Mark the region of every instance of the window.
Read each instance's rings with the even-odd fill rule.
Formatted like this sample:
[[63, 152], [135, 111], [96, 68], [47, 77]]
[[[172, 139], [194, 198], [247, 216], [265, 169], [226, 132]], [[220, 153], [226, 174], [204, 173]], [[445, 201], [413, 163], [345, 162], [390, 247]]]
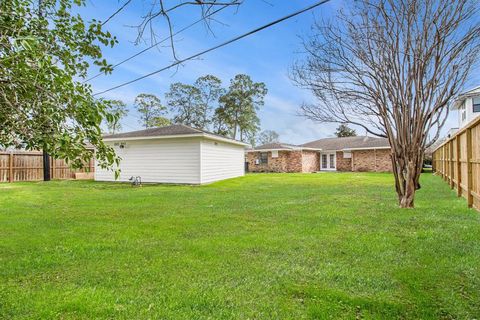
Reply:
[[477, 97], [473, 98], [473, 112], [476, 113], [480, 112], [480, 97]]
[[268, 162], [268, 154], [267, 152], [263, 152], [261, 153], [260, 154], [260, 164], [267, 164]]
[[466, 118], [466, 109], [465, 100], [461, 107], [461, 121], [464, 122], [465, 122]]
[[278, 150], [273, 150], [272, 153], [272, 158], [278, 158]]
[[331, 169], [335, 169], [335, 154], [331, 154], [329, 155], [330, 157], [330, 167]]

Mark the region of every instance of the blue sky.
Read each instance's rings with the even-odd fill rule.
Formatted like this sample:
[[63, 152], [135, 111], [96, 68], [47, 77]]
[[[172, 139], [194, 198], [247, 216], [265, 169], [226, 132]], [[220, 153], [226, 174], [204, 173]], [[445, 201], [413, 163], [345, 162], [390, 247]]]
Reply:
[[[133, 106], [134, 98], [140, 93], [154, 93], [164, 102], [164, 96], [172, 82], [192, 83], [198, 77], [207, 74], [217, 75], [227, 87], [229, 80], [239, 73], [249, 74], [254, 81], [266, 83], [269, 92], [265, 100], [265, 105], [259, 112], [262, 130], [268, 129], [278, 131], [281, 141], [292, 143], [303, 143], [320, 138], [332, 136], [337, 125], [314, 123], [296, 115], [299, 107], [303, 102], [314, 102], [310, 93], [294, 86], [288, 76], [289, 69], [295, 60], [301, 57], [301, 42], [299, 36], [308, 34], [315, 17], [331, 17], [343, 4], [343, 0], [333, 0], [326, 4], [306, 13], [204, 56], [199, 59], [187, 62], [177, 69], [163, 72], [125, 87], [104, 94], [104, 98], [124, 100], [130, 108], [130, 113], [122, 122], [124, 131], [139, 130], [141, 126]], [[238, 9], [228, 8], [216, 15], [217, 22], [212, 22], [213, 35], [200, 23], [177, 36], [175, 46], [179, 58], [184, 58], [297, 10], [317, 2], [317, 0], [286, 1], [282, 0], [247, 0]], [[135, 0], [106, 25], [106, 29], [118, 37], [119, 43], [112, 49], [104, 49], [104, 55], [109, 63], [115, 63], [143, 49], [151, 44], [148, 40], [138, 45], [134, 44], [138, 34], [135, 26], [141, 22], [141, 17], [148, 8], [147, 1]], [[174, 61], [169, 47], [161, 47], [149, 51], [115, 69], [112, 75], [98, 77], [91, 82], [94, 92], [98, 92], [168, 65]], [[114, 12], [123, 2], [123, 1], [88, 1], [86, 7], [81, 9], [81, 13], [88, 19], [95, 18], [103, 21]], [[199, 12], [193, 9], [180, 9], [172, 14], [173, 27], [177, 30], [200, 18]], [[160, 39], [168, 35], [165, 23], [159, 18], [155, 27]], [[457, 124], [456, 116], [452, 116], [446, 125], [447, 129]], [[364, 134], [363, 129], [358, 129], [357, 134]], [[92, 76], [96, 73], [92, 68]]]

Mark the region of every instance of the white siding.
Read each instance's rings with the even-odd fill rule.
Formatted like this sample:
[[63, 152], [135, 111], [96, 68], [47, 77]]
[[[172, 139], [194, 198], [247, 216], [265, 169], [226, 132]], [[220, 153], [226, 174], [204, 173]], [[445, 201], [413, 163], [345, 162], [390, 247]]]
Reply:
[[[175, 138], [173, 139], [160, 139], [144, 140], [126, 141], [126, 147], [121, 150], [118, 146], [114, 149], [122, 159], [120, 165], [121, 172], [119, 181], [127, 181], [132, 176], [140, 176], [143, 182], [171, 183], [200, 184], [200, 148], [201, 138]], [[102, 181], [115, 181], [113, 172], [104, 170], [97, 166], [95, 170], [95, 180]], [[112, 146], [115, 142], [106, 142]]]
[[235, 177], [244, 176], [245, 147], [241, 145], [236, 145], [224, 142], [215, 141], [207, 139], [204, 139], [201, 144], [201, 183], [207, 183]]
[[[458, 109], [458, 114], [459, 126], [460, 130], [462, 128], [472, 121], [477, 117], [480, 116], [480, 113], [474, 113], [473, 110], [473, 97], [465, 98], [464, 105]], [[472, 90], [471, 93], [478, 93], [478, 96], [480, 96], [480, 89], [476, 89], [478, 90]], [[465, 110], [466, 116], [464, 121], [462, 118], [462, 114]], [[463, 111], [463, 108], [464, 107], [465, 108]]]

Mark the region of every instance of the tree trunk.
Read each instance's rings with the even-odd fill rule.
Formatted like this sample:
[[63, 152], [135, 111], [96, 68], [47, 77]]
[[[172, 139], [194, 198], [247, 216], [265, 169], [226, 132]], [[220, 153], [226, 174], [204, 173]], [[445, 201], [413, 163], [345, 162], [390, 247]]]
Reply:
[[414, 154], [407, 158], [404, 154], [408, 154], [406, 150], [402, 150], [399, 152], [392, 151], [392, 164], [395, 180], [396, 190], [398, 197], [398, 203], [401, 208], [414, 208], [415, 193], [420, 187], [419, 181], [421, 173], [421, 167], [423, 163], [423, 156], [421, 151], [420, 154]]
[[50, 158], [48, 154], [44, 148], [43, 153], [43, 181], [49, 181], [51, 180], [50, 169]]

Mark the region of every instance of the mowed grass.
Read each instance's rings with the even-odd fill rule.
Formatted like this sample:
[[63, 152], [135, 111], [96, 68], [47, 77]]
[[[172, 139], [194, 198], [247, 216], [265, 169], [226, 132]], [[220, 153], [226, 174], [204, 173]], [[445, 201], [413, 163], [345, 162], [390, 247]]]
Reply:
[[427, 174], [422, 177], [423, 189], [418, 193], [416, 210], [397, 209], [392, 176], [388, 174], [358, 173], [324, 173], [320, 174], [257, 174], [204, 186], [182, 186], [150, 185], [137, 188], [122, 184], [69, 181], [0, 184], [0, 319], [469, 319], [480, 318], [480, 213], [466, 208], [465, 200], [458, 198], [440, 178]]

